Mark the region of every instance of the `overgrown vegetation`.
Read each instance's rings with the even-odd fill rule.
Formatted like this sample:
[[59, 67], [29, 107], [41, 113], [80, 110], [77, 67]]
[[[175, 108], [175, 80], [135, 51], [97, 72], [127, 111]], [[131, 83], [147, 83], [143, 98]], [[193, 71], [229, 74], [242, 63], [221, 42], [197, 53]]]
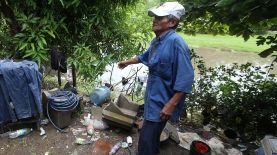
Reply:
[[67, 54], [69, 63], [76, 67], [78, 77], [82, 80], [89, 81], [94, 81], [98, 75], [102, 74], [107, 65], [140, 52], [145, 48], [145, 45], [151, 31], [145, 30], [147, 23], [140, 15], [138, 16], [131, 14], [132, 10], [137, 10], [134, 4], [139, 0], [121, 0], [115, 1], [111, 0], [103, 1], [89, 1], [71, 0], [67, 1], [61, 0], [57, 1], [49, 0], [35, 1], [37, 0], [17, 1], [11, 1], [1, 0], [0, 3], [1, 10], [0, 45], [1, 58], [13, 57], [19, 59], [23, 58], [27, 59], [31, 59], [41, 64], [48, 64], [50, 51], [55, 48]]
[[222, 128], [232, 128], [236, 130], [244, 137], [248, 140], [253, 140], [261, 138], [266, 134], [277, 134], [277, 117], [276, 113], [277, 109], [277, 96], [276, 98], [277, 90], [277, 80], [274, 74], [269, 74], [269, 70], [273, 69], [273, 64], [266, 66], [254, 66], [249, 63], [241, 65], [235, 64], [222, 66], [211, 68], [207, 68], [201, 57], [198, 56], [192, 51], [192, 57], [199, 72], [199, 78], [195, 80], [193, 87], [192, 95], [190, 96], [187, 104], [190, 111], [202, 111], [203, 117], [204, 115], [203, 124], [211, 123]]
[[257, 39], [257, 45], [266, 44], [271, 46], [262, 52], [261, 56], [267, 56], [277, 50], [277, 36], [276, 32], [277, 16], [277, 12], [275, 11], [277, 8], [277, 2], [273, 0], [263, 0], [265, 1], [255, 0], [240, 1], [238, 0], [181, 0], [180, 2], [186, 7], [187, 13], [184, 20], [185, 21], [182, 30], [186, 33], [196, 33], [219, 34], [228, 34], [236, 36], [240, 36], [247, 40], [254, 35], [259, 35], [271, 30], [275, 31], [275, 34], [270, 35], [266, 36], [262, 36]]
[[[149, 41], [153, 36], [151, 32], [151, 18], [147, 17], [146, 10], [160, 0], [141, 1], [137, 0], [107, 0], [103, 1], [79, 0], [30, 0], [20, 1], [0, 0], [0, 58], [21, 58], [34, 60], [40, 65], [49, 65], [49, 55], [52, 48], [67, 53], [69, 64], [76, 67], [79, 83], [89, 91], [88, 84], [95, 84], [99, 76], [105, 71], [105, 67], [118, 61], [130, 57], [143, 51]], [[197, 67], [200, 73], [200, 78], [195, 81], [193, 93], [188, 103], [188, 109], [203, 110], [206, 120], [211, 122], [221, 127], [230, 127], [236, 129], [249, 139], [259, 138], [267, 133], [276, 134], [277, 108], [276, 93], [276, 78], [266, 72], [274, 66], [264, 67], [254, 66], [250, 64], [226, 66], [222, 66], [215, 68], [206, 68], [204, 62], [197, 56], [193, 54], [192, 58], [197, 61]], [[277, 6], [277, 1], [271, 0], [260, 1], [256, 0], [239, 1], [235, 0], [181, 0], [188, 13], [180, 23], [180, 31], [191, 34], [197, 33], [212, 34], [229, 34], [243, 37], [246, 41], [253, 35], [259, 35], [269, 30], [276, 30]], [[264, 58], [277, 50], [277, 35], [274, 31], [271, 35], [258, 37], [257, 45], [267, 45], [268, 49], [264, 50], [261, 54]], [[131, 94], [137, 93], [135, 89], [129, 89]]]

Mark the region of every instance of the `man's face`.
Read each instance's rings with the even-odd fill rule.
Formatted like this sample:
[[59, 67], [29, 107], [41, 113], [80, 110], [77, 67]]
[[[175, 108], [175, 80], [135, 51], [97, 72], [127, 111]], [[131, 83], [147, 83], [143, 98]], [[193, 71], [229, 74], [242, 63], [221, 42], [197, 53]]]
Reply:
[[153, 20], [152, 30], [157, 34], [160, 34], [168, 30], [172, 27], [174, 26], [174, 22], [173, 20], [169, 20], [167, 16], [160, 17], [156, 16], [155, 16]]

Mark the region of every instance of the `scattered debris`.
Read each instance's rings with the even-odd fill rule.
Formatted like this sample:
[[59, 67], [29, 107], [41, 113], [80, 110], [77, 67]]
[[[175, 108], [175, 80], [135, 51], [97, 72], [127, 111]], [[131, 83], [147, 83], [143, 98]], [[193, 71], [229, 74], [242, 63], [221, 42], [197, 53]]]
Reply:
[[114, 154], [121, 148], [121, 143], [123, 142], [119, 142], [115, 144], [112, 148], [109, 153], [109, 155], [113, 155]]
[[9, 138], [14, 139], [15, 138], [24, 136], [28, 134], [32, 131], [34, 130], [31, 128], [22, 128], [24, 129], [20, 129], [9, 133]]
[[45, 130], [41, 127], [40, 128], [40, 136], [44, 136], [46, 134]]
[[75, 144], [84, 145], [93, 143], [92, 142], [92, 141], [81, 138], [76, 138], [75, 140]]
[[215, 137], [213, 137], [209, 140], [203, 142], [205, 142], [211, 147], [212, 151], [216, 153], [217, 154], [226, 154], [225, 148], [222, 141], [221, 141]]
[[103, 139], [100, 139], [96, 141], [92, 146], [91, 150], [91, 154], [96, 155], [108, 155], [110, 151], [112, 146], [111, 145], [110, 143]]
[[131, 136], [129, 136], [126, 138], [128, 145], [128, 146], [132, 146], [133, 141]]
[[86, 130], [86, 128], [76, 128], [78, 129], [71, 128], [71, 130], [74, 136], [79, 135], [81, 133], [85, 132]]
[[177, 131], [177, 129], [169, 122], [167, 122], [165, 127], [164, 130], [167, 134], [168, 133], [169, 138], [176, 142], [178, 145], [180, 142], [179, 137]]
[[91, 119], [87, 117], [83, 120], [81, 120], [81, 123], [85, 126], [93, 125], [92, 126], [93, 128], [97, 130], [104, 130], [108, 128], [109, 126], [102, 120], [95, 119]]
[[104, 130], [108, 128], [108, 125], [102, 120], [93, 119], [92, 122], [92, 126], [93, 124], [94, 129], [100, 130]]
[[42, 138], [43, 141], [47, 136], [48, 135], [44, 135]]
[[94, 133], [94, 128], [92, 124], [89, 124], [87, 127], [87, 132], [89, 135], [93, 135]]
[[121, 145], [122, 148], [128, 148], [129, 146], [127, 142], [122, 142]]
[[100, 139], [100, 133], [98, 132], [94, 132], [94, 134], [91, 138], [91, 141], [98, 141], [96, 140]]
[[242, 151], [242, 152], [247, 150], [247, 147], [246, 146], [242, 144], [238, 144], [239, 150]]
[[184, 148], [188, 150], [190, 149], [190, 144], [191, 146], [192, 141], [196, 140], [200, 140], [201, 139], [198, 135], [198, 134], [190, 132], [186, 132], [184, 133], [178, 132], [179, 137], [180, 141], [179, 145]]
[[11, 131], [4, 133], [0, 134], [1, 139], [2, 138], [5, 138], [9, 136], [10, 132]]
[[47, 119], [41, 119], [40, 121], [40, 125], [47, 125], [49, 122], [49, 120]]
[[[227, 151], [227, 149], [229, 149], [229, 152], [233, 152], [235, 150], [230, 150], [231, 148], [225, 148], [222, 141], [221, 141], [215, 137], [209, 138], [211, 139], [206, 139], [206, 140], [201, 138], [197, 133], [191, 132], [183, 132], [185, 133], [178, 132], [179, 137], [180, 141], [180, 146], [188, 150], [190, 150], [191, 143], [194, 141], [201, 141], [206, 143], [211, 149], [214, 154], [228, 154]], [[239, 155], [239, 153], [241, 150], [236, 150], [237, 154]]]
[[243, 153], [238, 150], [234, 148], [230, 148], [232, 149], [226, 149], [227, 154], [230, 155], [243, 155]]

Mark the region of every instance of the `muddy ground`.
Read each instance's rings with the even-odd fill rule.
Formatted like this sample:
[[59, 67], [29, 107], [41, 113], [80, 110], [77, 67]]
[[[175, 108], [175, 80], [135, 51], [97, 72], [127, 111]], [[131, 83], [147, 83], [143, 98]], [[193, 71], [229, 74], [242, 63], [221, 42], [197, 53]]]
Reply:
[[[62, 133], [55, 129], [52, 124], [42, 126], [46, 132], [46, 136], [40, 136], [40, 130], [35, 130], [23, 137], [14, 139], [10, 139], [6, 137], [0, 139], [0, 154], [3, 155], [91, 155], [93, 150], [93, 144], [96, 143], [95, 141], [90, 144], [84, 145], [80, 145], [75, 143], [76, 138], [90, 139], [91, 138], [86, 131], [75, 134], [72, 131], [75, 129], [85, 129], [80, 120], [89, 114], [85, 111], [77, 116], [72, 120], [72, 124], [66, 129], [67, 133]], [[95, 135], [99, 135], [93, 137], [100, 137], [100, 139], [106, 142], [111, 146], [115, 144], [119, 141], [126, 141], [126, 136], [131, 136], [133, 141], [133, 145], [129, 147], [131, 149], [124, 149], [122, 148], [115, 154], [120, 155], [134, 155], [136, 154], [138, 138], [138, 129], [134, 127], [131, 131], [113, 127], [111, 127], [105, 130], [95, 130]], [[161, 145], [161, 155], [187, 155], [188, 151], [184, 149], [179, 146], [172, 140], [165, 141]], [[92, 117], [98, 119], [101, 117], [101, 112], [95, 112], [94, 108], [95, 109], [99, 109], [99, 108], [87, 106], [86, 109], [91, 111]], [[105, 150], [106, 147], [101, 147], [101, 150]], [[103, 155], [101, 153], [97, 155]]]
[[[40, 131], [36, 130], [32, 132], [28, 135], [22, 138], [13, 139], [5, 138], [0, 138], [0, 154], [3, 155], [87, 155], [91, 154], [91, 148], [93, 144], [85, 145], [78, 145], [74, 143], [76, 136], [72, 133], [71, 129], [83, 128], [80, 119], [87, 113], [79, 114], [79, 117], [75, 117], [72, 123], [69, 128], [67, 133], [61, 133], [56, 130], [50, 123], [46, 126], [43, 126], [46, 132], [46, 138], [39, 135]], [[205, 61], [208, 66], [214, 66], [218, 65], [234, 63], [235, 62], [240, 64], [248, 62], [252, 62], [254, 64], [269, 64], [272, 60], [272, 56], [264, 59], [260, 58], [257, 54], [250, 53], [246, 53], [216, 49], [208, 48], [194, 48], [197, 54], [203, 57]], [[103, 131], [98, 131], [101, 138], [106, 140], [112, 145], [118, 141], [124, 139], [129, 135], [133, 137], [133, 145], [130, 147], [132, 154], [135, 154], [137, 146], [138, 132], [135, 128], [129, 132], [117, 128], [113, 128]], [[189, 152], [182, 148], [177, 145], [172, 141], [168, 141], [161, 145], [161, 155], [185, 155]], [[120, 149], [117, 154], [125, 155], [131, 153], [126, 149]], [[87, 135], [80, 135], [86, 139]], [[274, 71], [276, 73], [276, 66]]]

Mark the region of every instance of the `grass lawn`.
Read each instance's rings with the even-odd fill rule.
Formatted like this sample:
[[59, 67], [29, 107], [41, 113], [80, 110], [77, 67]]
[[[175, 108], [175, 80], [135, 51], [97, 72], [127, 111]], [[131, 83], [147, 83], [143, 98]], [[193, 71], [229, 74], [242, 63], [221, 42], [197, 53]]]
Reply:
[[229, 49], [237, 51], [252, 52], [258, 53], [268, 48], [269, 47], [268, 45], [258, 46], [256, 44], [256, 37], [251, 37], [246, 43], [242, 37], [231, 36], [227, 35], [216, 35], [216, 36], [205, 34], [198, 34], [194, 36], [190, 35], [186, 35], [181, 33], [179, 33], [186, 41], [190, 47], [208, 47], [224, 49]]

